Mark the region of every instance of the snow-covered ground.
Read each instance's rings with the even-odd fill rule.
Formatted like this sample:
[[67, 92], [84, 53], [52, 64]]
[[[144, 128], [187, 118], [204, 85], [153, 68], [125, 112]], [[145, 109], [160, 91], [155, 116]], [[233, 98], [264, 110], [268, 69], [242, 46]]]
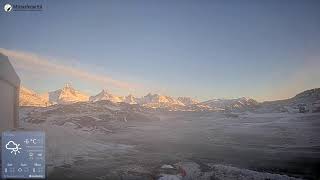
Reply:
[[22, 126], [27, 129], [36, 130], [42, 130], [46, 132], [47, 155], [46, 154], [47, 165], [49, 173], [52, 172], [54, 167], [62, 166], [68, 164], [72, 164], [79, 158], [86, 160], [95, 159], [94, 154], [107, 152], [110, 156], [112, 155], [124, 153], [133, 149], [135, 146], [122, 144], [104, 142], [98, 141], [90, 136], [92, 135], [83, 129], [77, 129], [73, 126], [68, 124], [61, 126], [56, 125], [46, 122], [39, 124], [34, 124], [22, 122]]
[[187, 172], [183, 179], [291, 179], [288, 177], [312, 178], [319, 177], [318, 171], [320, 166], [320, 113], [301, 114], [297, 113], [265, 113], [261, 114], [251, 113], [227, 114], [215, 112], [211, 113], [199, 112], [167, 112], [150, 114], [139, 110], [123, 109], [115, 105], [102, 105], [82, 104], [80, 105], [56, 106], [45, 108], [24, 108], [20, 110], [21, 126], [28, 129], [41, 129], [46, 132], [47, 140], [47, 159], [49, 170], [49, 179], [156, 179], [161, 174], [160, 167], [164, 164], [171, 164], [182, 168]]

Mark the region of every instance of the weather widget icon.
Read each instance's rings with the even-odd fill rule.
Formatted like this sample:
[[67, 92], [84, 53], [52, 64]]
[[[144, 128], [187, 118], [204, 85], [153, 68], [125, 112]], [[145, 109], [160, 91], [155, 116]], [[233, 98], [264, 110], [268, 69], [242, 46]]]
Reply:
[[15, 141], [10, 141], [5, 145], [7, 146], [5, 146], [7, 150], [11, 150], [11, 155], [13, 152], [15, 156], [18, 152], [19, 153], [21, 152], [19, 150], [23, 149], [19, 147], [21, 145], [17, 143], [13, 142]]
[[2, 133], [1, 140], [1, 163], [0, 167], [1, 175], [3, 179], [45, 179], [46, 175], [45, 152], [45, 133], [41, 131], [6, 131]]

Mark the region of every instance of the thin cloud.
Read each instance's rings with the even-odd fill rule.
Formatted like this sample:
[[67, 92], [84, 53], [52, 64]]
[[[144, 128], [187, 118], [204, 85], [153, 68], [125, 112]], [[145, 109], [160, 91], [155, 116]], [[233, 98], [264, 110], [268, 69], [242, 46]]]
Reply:
[[96, 83], [102, 85], [109, 85], [124, 89], [130, 89], [139, 87], [141, 85], [134, 84], [119, 80], [114, 79], [108, 76], [97, 74], [81, 69], [65, 65], [65, 64], [50, 61], [49, 59], [38, 55], [33, 53], [19, 51], [11, 50], [0, 48], [0, 52], [4, 54], [9, 57], [14, 66], [21, 69], [34, 72], [52, 74], [65, 75], [72, 76], [79, 79], [93, 83]]

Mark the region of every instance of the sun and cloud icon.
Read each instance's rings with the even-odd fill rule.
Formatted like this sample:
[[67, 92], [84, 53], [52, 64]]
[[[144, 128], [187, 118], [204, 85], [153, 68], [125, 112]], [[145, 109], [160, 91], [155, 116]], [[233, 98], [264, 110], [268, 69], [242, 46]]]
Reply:
[[6, 149], [11, 150], [11, 155], [13, 152], [16, 156], [17, 153], [21, 153], [20, 152], [19, 150], [23, 148], [18, 147], [21, 145], [17, 143], [16, 143], [13, 141], [9, 141], [6, 145]]

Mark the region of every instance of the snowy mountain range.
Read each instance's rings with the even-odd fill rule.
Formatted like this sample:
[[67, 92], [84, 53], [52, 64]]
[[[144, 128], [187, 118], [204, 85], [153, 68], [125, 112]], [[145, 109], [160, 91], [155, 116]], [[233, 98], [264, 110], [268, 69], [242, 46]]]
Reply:
[[50, 92], [42, 94], [38, 94], [30, 90], [25, 87], [21, 86], [20, 89], [19, 104], [22, 106], [32, 106], [43, 107], [52, 105], [57, 104], [69, 104], [77, 102], [84, 102], [89, 100], [89, 96], [81, 92], [76, 90], [68, 84], [66, 84], [63, 88]]
[[124, 96], [117, 96], [104, 89], [96, 95], [91, 97], [75, 89], [68, 84], [66, 84], [63, 88], [40, 95], [24, 87], [21, 87], [20, 92], [20, 106], [49, 106], [55, 104], [70, 104], [78, 102], [96, 102], [105, 100], [114, 103], [119, 103], [136, 104], [146, 108], [155, 109], [160, 109], [174, 111], [243, 111], [257, 109], [279, 109], [289, 106], [295, 106], [299, 103], [304, 103], [311, 104], [320, 101], [320, 88], [305, 91], [292, 98], [284, 100], [260, 103], [251, 98], [244, 97], [232, 99], [214, 99], [202, 102], [196, 100], [189, 97], [182, 97], [174, 98], [174, 97], [157, 94], [152, 94], [150, 93], [142, 97], [136, 97], [132, 95]]
[[74, 89], [70, 84], [66, 84], [62, 89], [58, 89], [58, 90], [46, 93], [41, 95], [41, 96], [52, 104], [69, 104], [77, 102], [84, 102], [89, 100], [89, 96], [87, 95], [86, 94]]
[[200, 104], [214, 108], [217, 108], [225, 110], [243, 110], [252, 109], [257, 107], [259, 103], [255, 100], [251, 98], [241, 97], [243, 98], [229, 99], [215, 99], [203, 102]]
[[118, 96], [111, 93], [105, 89], [96, 95], [90, 97], [84, 93], [73, 88], [70, 84], [66, 84], [63, 88], [53, 91], [46, 93], [40, 95], [24, 87], [21, 88], [20, 95], [20, 104], [24, 106], [46, 106], [56, 104], [69, 104], [79, 102], [95, 102], [104, 100], [113, 102], [114, 103], [118, 103], [123, 102], [129, 104], [138, 104], [142, 106], [155, 109], [156, 108], [166, 108], [183, 107], [198, 103], [199, 102], [189, 97], [185, 97], [173, 98], [173, 97], [156, 94], [152, 94], [150, 93], [145, 96], [139, 98], [132, 95], [124, 96]]
[[104, 100], [113, 102], [114, 103], [119, 103], [123, 102], [129, 104], [137, 104], [147, 108], [156, 109], [188, 111], [192, 111], [223, 110], [227, 107], [231, 106], [235, 108], [244, 108], [247, 106], [253, 106], [251, 105], [257, 102], [255, 100], [242, 98], [229, 100], [223, 99], [218, 99], [202, 102], [196, 100], [189, 97], [182, 97], [174, 98], [174, 97], [150, 93], [144, 96], [139, 98], [132, 95], [124, 96], [117, 96], [104, 89], [96, 95], [90, 97], [83, 93], [75, 89], [68, 84], [67, 84], [62, 88], [54, 91], [39, 95], [26, 88], [22, 87], [20, 94], [20, 105], [25, 106], [47, 106], [55, 104], [69, 104], [77, 102], [95, 102]]

